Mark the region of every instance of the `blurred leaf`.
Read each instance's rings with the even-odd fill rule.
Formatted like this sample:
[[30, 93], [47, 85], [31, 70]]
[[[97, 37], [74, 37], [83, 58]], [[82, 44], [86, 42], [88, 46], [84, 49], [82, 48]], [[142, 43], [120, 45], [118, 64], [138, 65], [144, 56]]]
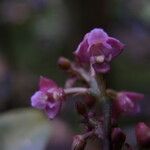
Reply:
[[0, 117], [0, 149], [3, 150], [44, 150], [45, 147], [47, 143], [51, 132], [51, 128], [48, 121], [41, 113], [35, 110], [29, 109], [22, 109], [24, 110], [18, 109], [20, 110], [14, 110], [7, 113], [2, 114]]

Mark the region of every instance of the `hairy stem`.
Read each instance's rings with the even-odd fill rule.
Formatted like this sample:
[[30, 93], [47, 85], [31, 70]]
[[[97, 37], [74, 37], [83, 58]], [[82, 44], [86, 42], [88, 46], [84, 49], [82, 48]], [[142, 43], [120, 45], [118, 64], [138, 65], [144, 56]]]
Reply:
[[107, 97], [106, 90], [106, 84], [104, 79], [102, 75], [101, 75], [97, 77], [96, 76], [96, 80], [99, 88], [100, 94], [99, 96], [98, 94], [98, 98], [101, 103], [102, 107], [103, 115], [104, 119], [103, 124], [103, 143], [102, 141], [103, 150], [110, 150], [112, 149], [111, 142], [111, 102], [109, 98]]

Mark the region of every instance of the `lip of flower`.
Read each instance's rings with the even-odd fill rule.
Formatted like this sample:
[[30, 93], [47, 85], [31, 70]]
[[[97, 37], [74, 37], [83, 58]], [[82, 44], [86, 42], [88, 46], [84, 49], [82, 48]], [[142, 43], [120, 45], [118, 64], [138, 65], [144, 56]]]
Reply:
[[32, 107], [34, 107], [40, 109], [44, 109], [46, 105], [48, 97], [46, 94], [40, 91], [37, 91], [31, 98], [31, 103]]

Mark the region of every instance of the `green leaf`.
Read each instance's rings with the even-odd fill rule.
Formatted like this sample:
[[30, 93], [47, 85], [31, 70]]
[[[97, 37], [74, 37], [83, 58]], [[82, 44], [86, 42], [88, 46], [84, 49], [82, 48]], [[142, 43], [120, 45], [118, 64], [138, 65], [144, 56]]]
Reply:
[[2, 114], [0, 117], [0, 149], [3, 150], [44, 150], [50, 136], [51, 130], [50, 122], [38, 111], [31, 109], [22, 109], [24, 110], [18, 109], [20, 110], [14, 110], [7, 113]]

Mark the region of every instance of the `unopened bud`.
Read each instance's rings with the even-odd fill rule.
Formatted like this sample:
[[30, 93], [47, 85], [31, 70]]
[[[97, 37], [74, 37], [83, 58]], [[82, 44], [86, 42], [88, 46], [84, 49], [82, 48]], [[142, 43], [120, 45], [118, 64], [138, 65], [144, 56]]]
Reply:
[[72, 150], [84, 150], [86, 145], [86, 141], [84, 137], [81, 135], [76, 135], [73, 140], [72, 146]]
[[120, 112], [118, 114], [134, 115], [135, 114], [139, 112], [140, 111], [140, 107], [137, 102], [138, 100], [142, 100], [143, 98], [143, 94], [132, 92], [124, 91], [120, 91], [122, 92], [118, 92], [116, 98], [113, 102], [115, 109], [116, 112]]
[[106, 91], [107, 95], [113, 99], [116, 99], [117, 95], [117, 92], [111, 89], [107, 89]]
[[64, 70], [68, 70], [70, 68], [71, 64], [71, 63], [67, 58], [61, 57], [58, 59], [58, 64], [60, 68]]
[[120, 128], [114, 128], [112, 132], [112, 140], [113, 148], [114, 150], [118, 149], [122, 149], [122, 147], [124, 144], [126, 137], [126, 136], [122, 131]]
[[76, 109], [79, 114], [84, 116], [85, 114], [86, 116], [87, 112], [86, 105], [83, 103], [78, 101], [77, 103], [76, 101]]
[[142, 147], [146, 148], [150, 148], [150, 127], [149, 127], [143, 122], [139, 122], [141, 123], [138, 123], [135, 129], [137, 140], [138, 144]]
[[90, 96], [86, 96], [85, 98], [85, 102], [88, 108], [92, 108], [94, 105], [96, 101], [94, 97]]

